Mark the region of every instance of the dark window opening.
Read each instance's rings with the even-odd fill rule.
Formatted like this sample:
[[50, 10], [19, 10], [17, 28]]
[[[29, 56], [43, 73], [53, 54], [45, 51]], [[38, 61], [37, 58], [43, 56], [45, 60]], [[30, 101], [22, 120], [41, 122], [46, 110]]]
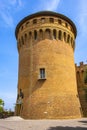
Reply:
[[71, 26], [71, 31], [74, 32], [72, 27]]
[[45, 68], [40, 68], [40, 79], [45, 79], [46, 78], [45, 73]]
[[58, 20], [58, 23], [61, 24], [62, 24], [62, 22], [59, 18]]
[[64, 32], [64, 40], [66, 43], [66, 32]]
[[29, 32], [29, 37], [31, 40], [32, 36], [32, 32]]
[[59, 35], [58, 36], [59, 40], [62, 40], [62, 33], [60, 29], [59, 31]]
[[33, 24], [36, 24], [37, 23], [37, 19], [34, 19], [33, 22]]
[[26, 26], [28, 26], [29, 22], [26, 22]]
[[40, 35], [40, 39], [43, 39], [43, 30], [40, 29], [39, 33]]
[[45, 36], [46, 34], [45, 38], [50, 39], [50, 29], [46, 29], [46, 33]]
[[27, 34], [25, 34], [25, 41], [27, 41]]
[[45, 22], [45, 18], [41, 18], [41, 22], [44, 23]]
[[48, 19], [50, 20], [50, 23], [54, 23], [54, 19], [52, 18]]
[[23, 30], [23, 26], [22, 25], [21, 30]]
[[56, 30], [53, 30], [53, 38], [56, 39]]
[[65, 26], [68, 27], [68, 23], [65, 23]]
[[70, 41], [70, 35], [68, 35], [67, 39], [67, 43], [71, 42]]
[[34, 40], [38, 39], [37, 38], [37, 31], [35, 29], [34, 34]]
[[71, 36], [71, 46], [73, 43], [73, 38]]

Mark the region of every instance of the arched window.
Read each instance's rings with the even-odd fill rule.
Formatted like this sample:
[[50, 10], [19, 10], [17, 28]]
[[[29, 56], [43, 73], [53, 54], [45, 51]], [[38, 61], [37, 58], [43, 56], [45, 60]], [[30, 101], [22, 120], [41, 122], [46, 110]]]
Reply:
[[62, 40], [62, 32], [63, 31], [59, 30], [58, 39], [61, 40]]
[[72, 46], [74, 50], [75, 48], [75, 40], [73, 40], [73, 46]]
[[56, 30], [54, 28], [53, 33], [53, 39], [56, 39]]
[[41, 28], [39, 31], [40, 39], [43, 39], [43, 30]]
[[71, 45], [73, 48], [73, 41], [74, 43], [72, 36], [71, 38]]
[[71, 46], [73, 43], [73, 38], [71, 36]]
[[73, 38], [71, 38], [72, 42], [71, 40], [71, 45], [74, 50], [75, 48], [75, 40], [74, 42]]
[[25, 34], [25, 43], [27, 40], [27, 34]]
[[65, 43], [66, 41], [66, 32], [65, 31], [63, 36], [64, 38]]
[[54, 23], [54, 19], [52, 18], [49, 19], [50, 23]]
[[21, 30], [23, 30], [23, 26], [22, 25]]
[[70, 35], [68, 33], [67, 42], [68, 43], [70, 43]]
[[34, 34], [34, 40], [38, 39], [37, 38], [37, 31], [35, 29]]
[[46, 29], [45, 34], [45, 38], [50, 39], [51, 38], [50, 35], [50, 29]]
[[32, 37], [32, 32], [29, 32], [29, 39], [33, 38]]
[[22, 45], [24, 45], [24, 40], [22, 35], [21, 40]]

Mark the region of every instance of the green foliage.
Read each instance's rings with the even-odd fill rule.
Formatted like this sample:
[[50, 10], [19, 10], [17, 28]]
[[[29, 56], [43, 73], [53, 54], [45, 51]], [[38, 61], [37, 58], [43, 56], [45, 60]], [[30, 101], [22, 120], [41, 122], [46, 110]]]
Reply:
[[0, 101], [0, 107], [1, 105], [4, 106], [4, 102], [1, 98]]
[[4, 102], [1, 98], [0, 100], [0, 112], [3, 112], [4, 108], [3, 110], [4, 104]]
[[4, 108], [0, 106], [0, 112], [1, 114], [4, 110], [2, 109]]

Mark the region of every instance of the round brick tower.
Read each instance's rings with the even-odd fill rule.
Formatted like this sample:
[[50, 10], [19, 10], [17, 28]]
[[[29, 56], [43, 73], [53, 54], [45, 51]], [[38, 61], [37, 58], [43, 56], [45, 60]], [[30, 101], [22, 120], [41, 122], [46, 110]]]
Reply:
[[80, 105], [78, 97], [76, 81], [75, 69], [74, 60], [74, 56], [75, 40], [77, 32], [74, 24], [70, 19], [63, 15], [54, 12], [46, 11], [42, 11], [44, 12], [39, 12], [28, 16], [21, 20], [19, 24], [17, 25], [15, 33], [16, 34], [17, 44], [19, 55], [19, 63], [18, 84], [18, 92], [16, 108], [16, 115], [20, 115], [24, 118], [35, 119], [48, 119], [69, 118], [76, 118], [81, 117], [80, 109]]

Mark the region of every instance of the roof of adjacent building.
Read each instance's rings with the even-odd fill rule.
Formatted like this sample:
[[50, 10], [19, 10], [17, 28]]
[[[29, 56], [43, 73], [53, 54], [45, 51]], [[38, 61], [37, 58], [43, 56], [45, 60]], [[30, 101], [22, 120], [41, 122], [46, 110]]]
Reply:
[[69, 19], [69, 18], [62, 14], [56, 13], [58, 12], [46, 11], [41, 11], [30, 15], [29, 15], [21, 20], [16, 27], [15, 34], [15, 35], [17, 39], [17, 34], [20, 27], [23, 23], [30, 19], [41, 16], [54, 16], [65, 20], [69, 23], [70, 23], [74, 30], [75, 38], [77, 34], [77, 30], [75, 25], [72, 21], [72, 20]]

